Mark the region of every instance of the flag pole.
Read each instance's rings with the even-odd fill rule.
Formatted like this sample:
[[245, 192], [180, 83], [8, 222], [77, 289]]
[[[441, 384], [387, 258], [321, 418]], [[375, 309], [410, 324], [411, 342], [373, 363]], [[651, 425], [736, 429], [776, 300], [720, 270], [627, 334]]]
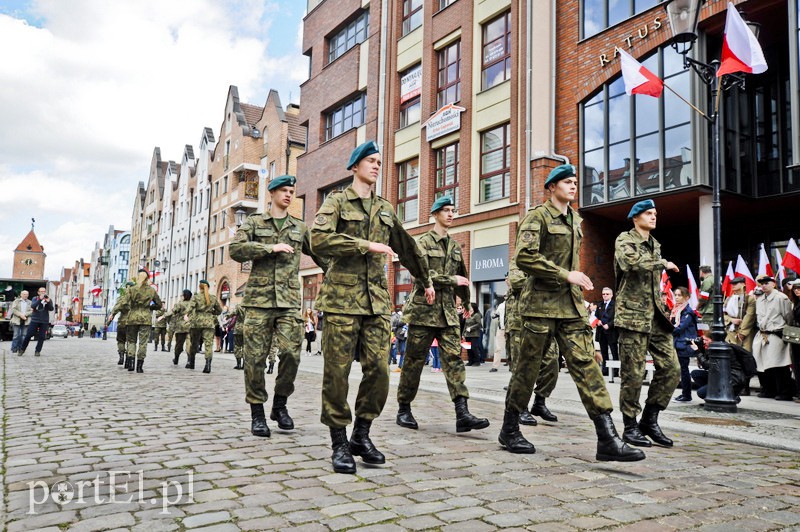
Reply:
[[704, 112], [694, 105], [687, 100], [677, 92], [664, 82], [663, 86], [669, 90], [685, 103], [689, 106], [704, 118], [710, 121], [712, 120]]

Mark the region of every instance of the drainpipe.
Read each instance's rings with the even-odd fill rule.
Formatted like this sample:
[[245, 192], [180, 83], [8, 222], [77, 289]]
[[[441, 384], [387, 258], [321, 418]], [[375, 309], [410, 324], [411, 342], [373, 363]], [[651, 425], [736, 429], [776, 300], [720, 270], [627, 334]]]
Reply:
[[525, 120], [525, 211], [529, 210], [531, 206], [531, 173], [530, 169], [531, 155], [531, 117], [532, 113], [531, 109], [532, 71], [532, 28], [533, 0], [527, 0], [525, 4], [526, 6], [526, 63], [525, 106], [526, 111]]
[[555, 137], [556, 105], [555, 97], [557, 85], [556, 83], [557, 69], [556, 61], [557, 59], [557, 47], [555, 43], [557, 42], [557, 10], [558, 2], [554, 0], [552, 4], [551, 29], [551, 89], [550, 93], [551, 103], [550, 142], [551, 142], [550, 151], [551, 157], [562, 160], [566, 164], [570, 163], [569, 159], [566, 155], [557, 154], [555, 150]]
[[[385, 90], [387, 42], [388, 24], [388, 0], [381, 0], [381, 36], [380, 47], [379, 70], [378, 103], [377, 134], [377, 143], [383, 142], [384, 120], [385, 108]], [[383, 177], [382, 171], [376, 183], [376, 195], [381, 195], [382, 191]]]

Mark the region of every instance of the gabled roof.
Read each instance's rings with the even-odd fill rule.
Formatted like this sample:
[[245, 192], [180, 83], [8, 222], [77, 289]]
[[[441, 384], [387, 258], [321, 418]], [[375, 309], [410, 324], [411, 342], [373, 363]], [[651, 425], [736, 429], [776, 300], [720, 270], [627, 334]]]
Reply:
[[43, 253], [43, 247], [39, 242], [35, 234], [33, 228], [29, 232], [16, 248], [15, 251], [20, 251], [38, 253]]
[[299, 115], [286, 113], [286, 117], [288, 125], [288, 143], [300, 145], [305, 147], [307, 134], [306, 136], [307, 127], [300, 124]]
[[247, 125], [252, 126], [256, 124], [260, 119], [263, 113], [264, 108], [252, 104], [242, 103], [241, 108], [244, 115], [245, 119]]

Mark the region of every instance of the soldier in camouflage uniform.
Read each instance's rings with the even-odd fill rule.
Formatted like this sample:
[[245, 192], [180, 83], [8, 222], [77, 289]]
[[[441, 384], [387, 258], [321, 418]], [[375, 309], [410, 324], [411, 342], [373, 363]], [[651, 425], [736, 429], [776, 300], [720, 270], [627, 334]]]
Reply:
[[599, 365], [595, 362], [592, 335], [584, 309], [581, 288], [589, 290], [593, 288], [591, 280], [579, 270], [579, 258], [582, 235], [580, 227], [581, 219], [570, 205], [577, 191], [577, 179], [573, 165], [562, 165], [551, 171], [544, 186], [552, 195], [547, 202], [530, 210], [521, 223], [516, 245], [515, 264], [528, 276], [517, 307], [524, 321], [519, 352], [508, 388], [504, 421], [499, 437], [499, 443], [511, 453], [535, 453], [535, 448], [519, 431], [519, 414], [528, 404], [539, 374], [543, 356], [554, 340], [564, 355], [584, 406], [595, 425], [598, 438], [596, 459], [608, 461], [636, 461], [644, 458], [644, 452], [627, 445], [619, 438], [611, 418], [612, 405]]
[[699, 289], [697, 310], [695, 309], [700, 316], [700, 322], [706, 324], [710, 327], [713, 321], [713, 308], [714, 278], [711, 267], [707, 265], [700, 265], [699, 270], [700, 284]]
[[[123, 305], [122, 303], [125, 296], [126, 290], [123, 291], [109, 315], [106, 326], [110, 326], [113, 321], [115, 316], [119, 313], [116, 338], [119, 357], [118, 365], [124, 365], [124, 369], [128, 369], [132, 365], [134, 358], [128, 355], [126, 346], [127, 340], [126, 329], [127, 331], [127, 311], [122, 310]], [[136, 284], [132, 281], [128, 281], [125, 286], [127, 288]]]
[[165, 316], [167, 312], [166, 309], [161, 309], [155, 312], [153, 328], [154, 328], [154, 343], [155, 351], [158, 351], [159, 339], [160, 341], [162, 351], [167, 351], [165, 345], [165, 341], [167, 329], [167, 320]]
[[[182, 300], [175, 304], [170, 312], [167, 314], [165, 319], [169, 321], [169, 331], [174, 334], [175, 344], [173, 364], [178, 365], [180, 356], [185, 346], [187, 338], [190, 332], [190, 323], [184, 320], [184, 316], [188, 313], [188, 306], [192, 296], [192, 292], [185, 288], [182, 293]], [[187, 363], [185, 367], [189, 369], [190, 365], [187, 352]]]
[[187, 304], [184, 320], [190, 322], [189, 369], [194, 369], [195, 359], [200, 343], [205, 347], [205, 366], [202, 373], [210, 373], [213, 355], [214, 339], [214, 330], [217, 318], [222, 312], [222, 308], [215, 295], [209, 294], [209, 283], [206, 279], [199, 281], [199, 290]]
[[[389, 378], [387, 353], [390, 339], [390, 299], [385, 269], [387, 257], [392, 260], [397, 252], [401, 262], [425, 289], [427, 304], [433, 304], [435, 293], [428, 273], [427, 262], [420, 252], [414, 240], [403, 228], [390, 203], [373, 192], [372, 187], [380, 175], [381, 158], [376, 143], [371, 141], [357, 147], [352, 154], [347, 168], [353, 171], [354, 183], [343, 191], [329, 195], [317, 213], [311, 234], [313, 250], [330, 261], [329, 268], [319, 292], [316, 308], [325, 312], [325, 329], [322, 339], [324, 358], [321, 421], [330, 428], [333, 452], [332, 459], [334, 472], [355, 474], [356, 468], [353, 455], [360, 455], [366, 463], [383, 464], [386, 458], [375, 447], [369, 437], [370, 424], [381, 413], [388, 395]], [[355, 425], [349, 445], [345, 428], [351, 421], [351, 411], [347, 403], [349, 372], [358, 345], [363, 374], [357, 397]]]
[[276, 421], [281, 430], [294, 430], [294, 423], [287, 410], [287, 400], [294, 390], [294, 383], [299, 365], [303, 332], [301, 314], [301, 287], [299, 277], [301, 252], [310, 256], [325, 270], [325, 263], [311, 251], [309, 230], [302, 221], [288, 214], [288, 209], [294, 197], [296, 177], [286, 175], [274, 178], [268, 185], [271, 201], [270, 212], [250, 215], [237, 231], [230, 247], [231, 258], [239, 262], [254, 261], [241, 306], [245, 307], [246, 317], [244, 324], [244, 355], [245, 399], [251, 410], [251, 431], [255, 436], [270, 437], [270, 430], [267, 425], [263, 406], [268, 400], [264, 372], [268, 353], [277, 352], [279, 357], [278, 373], [276, 378], [270, 419]]
[[234, 352], [236, 363], [235, 369], [243, 370], [244, 368], [243, 362], [244, 354], [244, 334], [245, 312], [245, 308], [242, 304], [236, 305], [235, 313], [236, 323], [235, 321], [234, 336]]
[[[662, 431], [657, 422], [659, 412], [667, 407], [680, 379], [680, 371], [672, 334], [674, 328], [661, 301], [660, 279], [663, 270], [679, 271], [675, 264], [661, 257], [660, 244], [649, 234], [655, 228], [657, 215], [655, 205], [651, 199], [635, 203], [627, 218], [633, 221], [634, 228], [619, 235], [615, 243], [615, 266], [617, 301], [615, 311], [615, 323], [619, 333], [618, 347], [621, 364], [620, 406], [625, 426], [623, 440], [634, 445], [650, 447], [648, 436], [659, 445], [670, 447], [674, 444]], [[640, 396], [646, 365], [646, 356], [648, 352], [652, 355], [655, 370], [641, 420], [637, 425], [636, 417], [641, 411]]]
[[436, 290], [436, 300], [432, 306], [427, 303], [424, 292], [424, 287], [417, 279], [403, 311], [402, 319], [409, 324], [405, 357], [397, 393], [399, 407], [396, 421], [398, 425], [408, 428], [417, 429], [418, 425], [411, 411], [411, 404], [417, 393], [421, 375], [432, 341], [437, 338], [443, 368], [451, 399], [455, 403], [457, 433], [489, 427], [489, 420], [476, 418], [469, 412], [467, 402], [469, 393], [465, 384], [466, 374], [461, 357], [459, 321], [455, 307], [457, 296], [463, 301], [468, 301], [470, 296], [469, 281], [460, 245], [448, 236], [448, 229], [452, 226], [455, 213], [455, 204], [449, 195], [434, 201], [431, 212], [435, 220], [434, 228], [420, 237], [418, 244], [420, 251], [427, 257], [431, 280]]
[[[136, 284], [128, 288], [124, 297], [121, 307], [121, 311], [127, 311], [127, 353], [132, 357], [136, 353], [136, 373], [143, 373], [143, 365], [146, 355], [147, 345], [152, 326], [152, 311], [161, 309], [162, 303], [157, 292], [149, 283], [150, 276], [147, 270], [140, 268]], [[131, 363], [127, 370], [133, 371], [133, 364]]]

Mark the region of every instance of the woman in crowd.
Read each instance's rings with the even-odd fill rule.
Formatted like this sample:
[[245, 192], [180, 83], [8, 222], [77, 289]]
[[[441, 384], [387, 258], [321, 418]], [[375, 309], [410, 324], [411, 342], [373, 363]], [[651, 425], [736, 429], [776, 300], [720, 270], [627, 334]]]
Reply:
[[697, 338], [697, 315], [689, 304], [689, 290], [684, 287], [679, 287], [674, 290], [675, 298], [675, 304], [670, 314], [670, 319], [675, 327], [673, 331], [674, 343], [681, 369], [681, 383], [682, 393], [673, 400], [680, 402], [688, 402], [692, 400], [691, 388], [691, 379], [689, 371], [689, 367], [691, 360], [696, 354], [691, 345], [692, 341]]
[[307, 307], [304, 313], [303, 321], [304, 325], [304, 331], [306, 342], [306, 350], [307, 356], [311, 356], [311, 344], [315, 341], [316, 337], [317, 318], [315, 312], [309, 307]]
[[479, 310], [477, 303], [471, 302], [469, 305], [469, 310], [465, 310], [465, 314], [464, 337], [471, 345], [469, 352], [469, 360], [467, 366], [481, 366], [480, 351], [480, 337], [482, 329], [482, 316]]

